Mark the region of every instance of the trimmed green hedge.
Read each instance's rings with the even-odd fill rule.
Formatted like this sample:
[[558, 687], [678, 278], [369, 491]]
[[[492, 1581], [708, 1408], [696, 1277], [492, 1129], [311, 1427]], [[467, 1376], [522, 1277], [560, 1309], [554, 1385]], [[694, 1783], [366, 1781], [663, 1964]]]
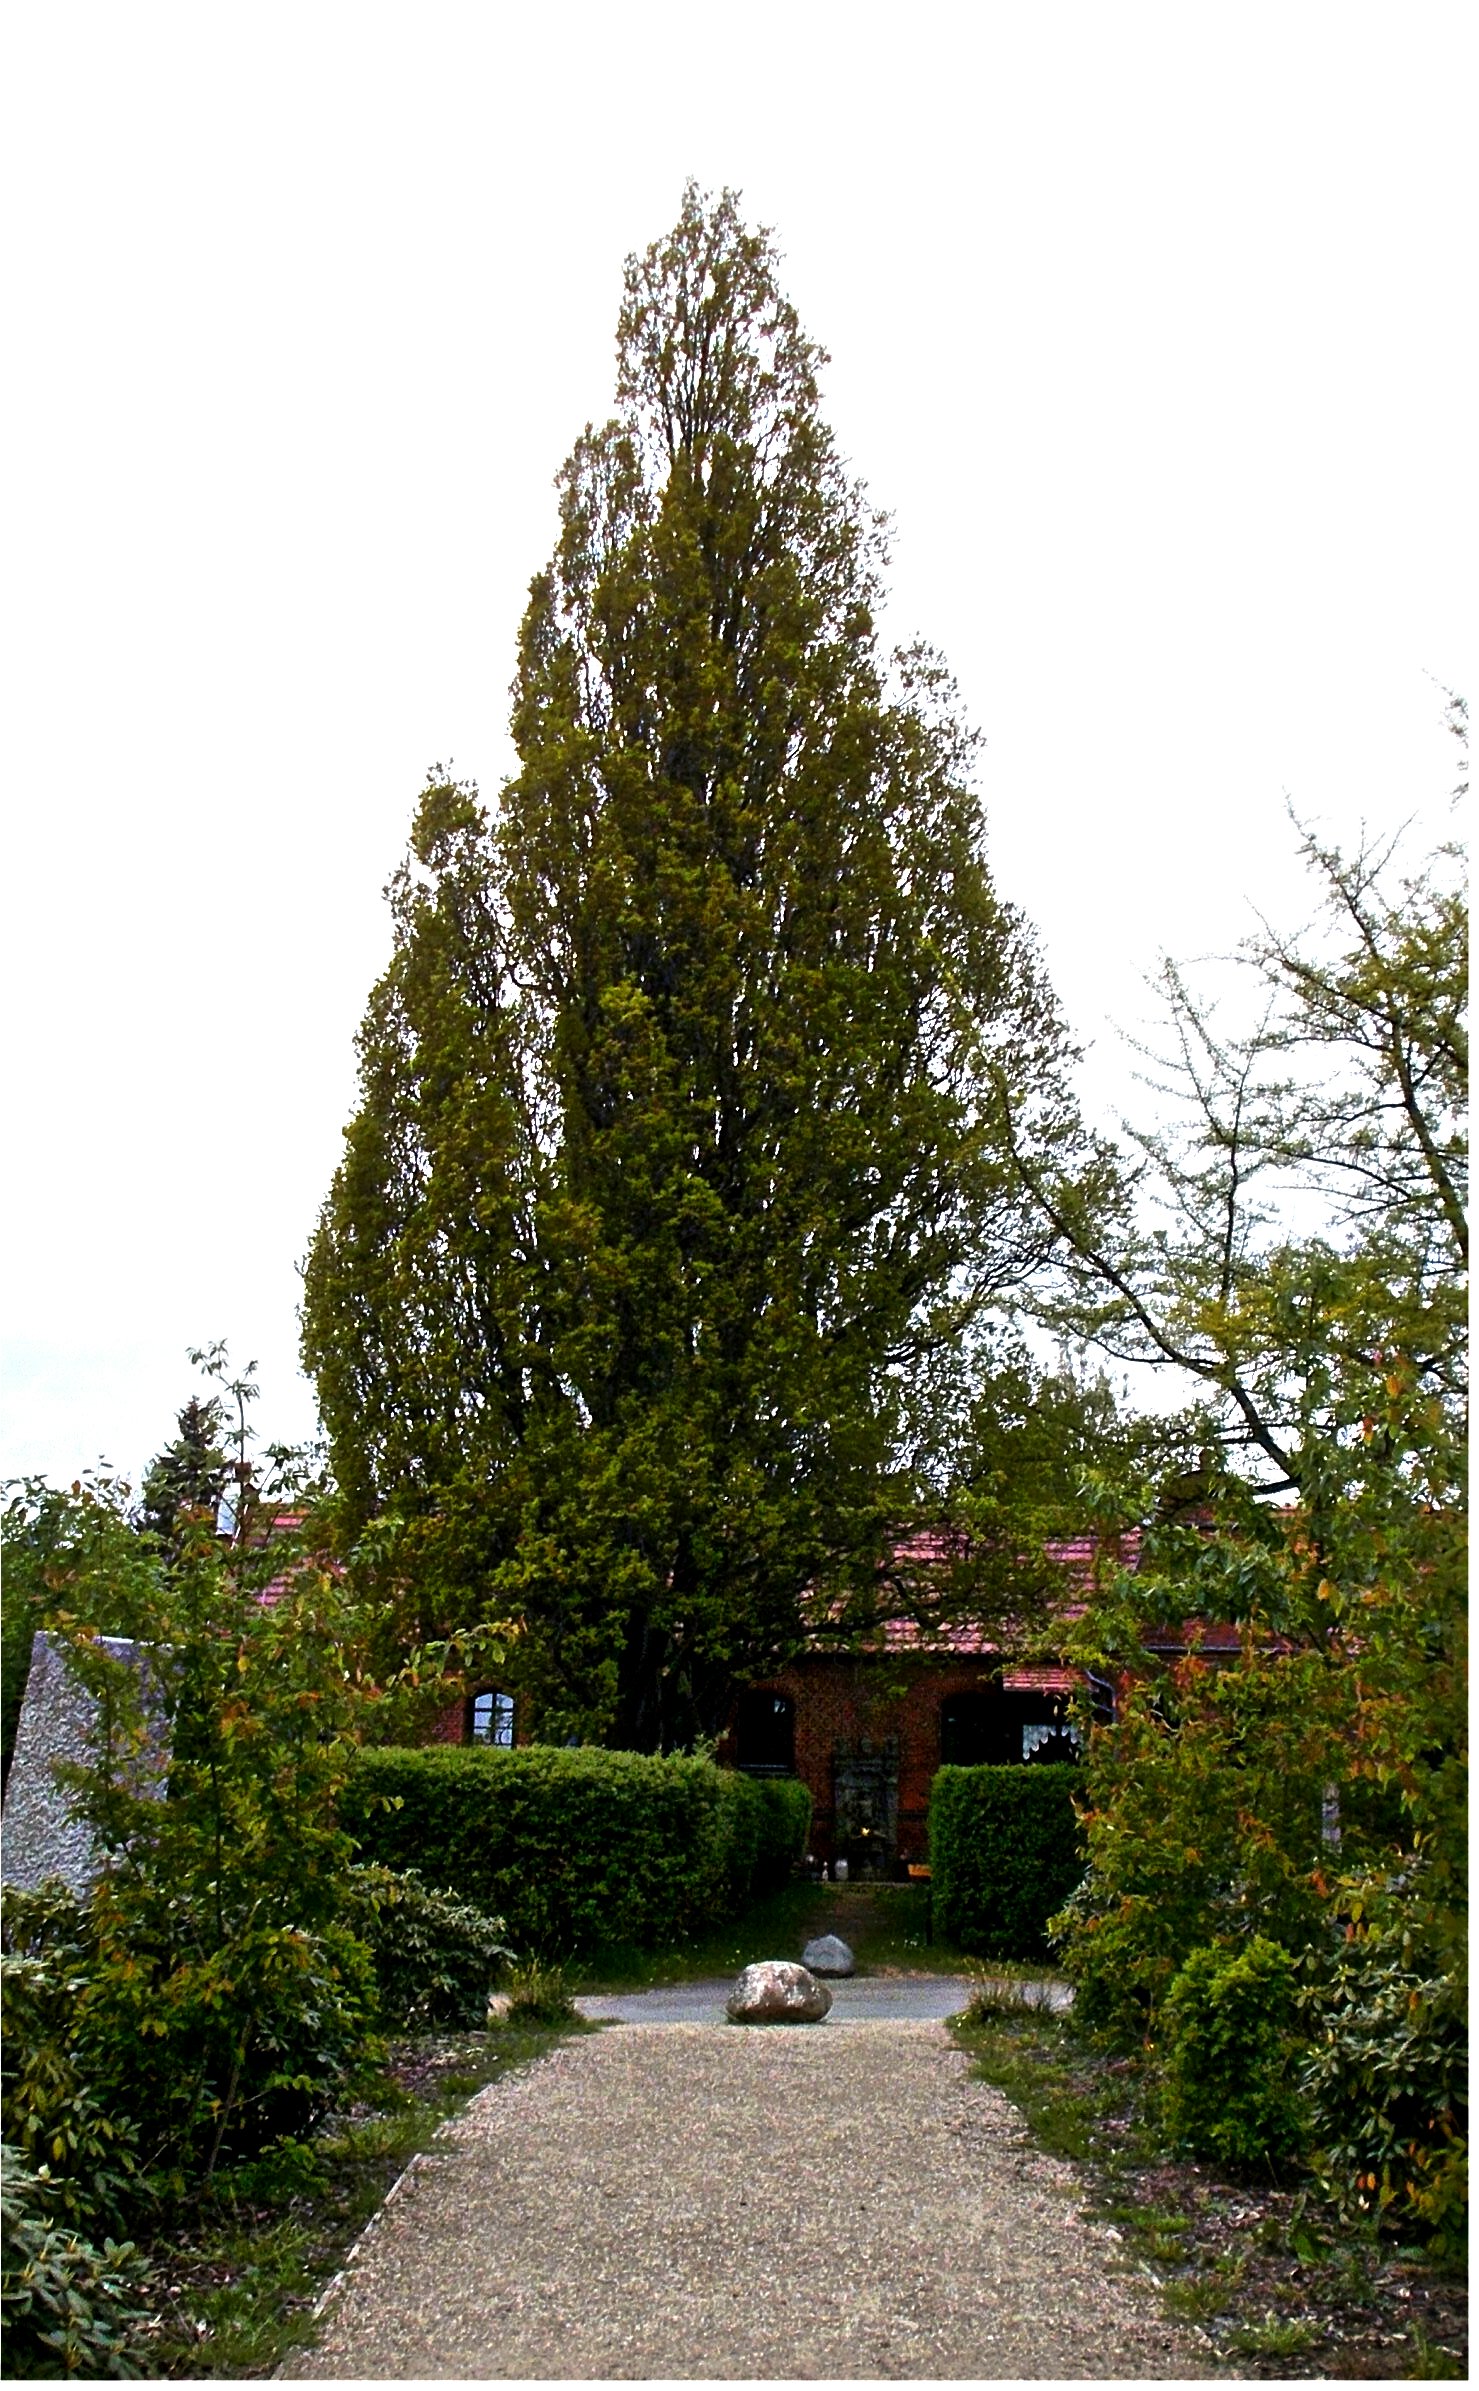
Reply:
[[704, 1928], [785, 1879], [804, 1851], [810, 1824], [810, 1795], [797, 1780], [755, 1780], [693, 1758], [654, 1758], [600, 1749], [531, 1746], [501, 1751], [451, 1747], [362, 1749], [341, 1798], [341, 1817], [364, 1860], [408, 1870], [500, 1916], [515, 1947], [549, 1957], [578, 1957], [619, 1943], [654, 1947]]
[[1085, 1863], [1071, 1796], [1082, 1774], [1073, 1764], [942, 1767], [933, 1780], [930, 1815], [933, 1911], [936, 1930], [964, 1951], [996, 1958], [1038, 1958], [1047, 1952], [1046, 1923], [1081, 1880]]

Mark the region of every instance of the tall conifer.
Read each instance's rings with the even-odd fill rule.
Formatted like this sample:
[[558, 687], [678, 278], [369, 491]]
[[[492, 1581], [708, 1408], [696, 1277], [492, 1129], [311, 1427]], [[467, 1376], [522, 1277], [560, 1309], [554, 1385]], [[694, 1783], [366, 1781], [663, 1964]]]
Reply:
[[582, 435], [560, 479], [560, 539], [523, 620], [512, 718], [520, 766], [489, 818], [471, 788], [432, 774], [393, 893], [395, 952], [361, 1029], [362, 1097], [306, 1269], [305, 1346], [352, 1516], [395, 1515], [396, 1575], [423, 1627], [494, 1613], [522, 1621], [519, 1670], [545, 1729], [664, 1749], [716, 1728], [734, 1677], [792, 1644], [809, 1583], [867, 1579], [887, 1532], [909, 1507], [910, 1408], [937, 1395], [970, 1324], [1041, 1261], [1043, 1232], [1004, 1157], [1002, 1097], [1046, 1139], [1066, 1133], [1062, 1032], [1021, 920], [993, 891], [952, 684], [926, 650], [885, 656], [876, 631], [884, 528], [844, 469], [818, 408], [819, 353], [781, 293], [770, 240], [689, 187], [677, 228], [626, 270], [615, 417]]

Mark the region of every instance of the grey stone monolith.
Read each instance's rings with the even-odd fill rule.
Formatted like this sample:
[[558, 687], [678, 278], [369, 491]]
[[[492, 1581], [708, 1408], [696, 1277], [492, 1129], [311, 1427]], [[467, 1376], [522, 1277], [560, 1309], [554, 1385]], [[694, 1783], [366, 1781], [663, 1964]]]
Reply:
[[[0, 1877], [17, 1887], [35, 1888], [50, 1877], [60, 1877], [74, 1894], [86, 1892], [100, 1871], [89, 1827], [72, 1816], [69, 1793], [56, 1779], [57, 1764], [90, 1764], [96, 1757], [98, 1706], [96, 1698], [67, 1665], [65, 1645], [43, 1630], [35, 1636], [5, 1795], [0, 1854]], [[106, 1637], [97, 1639], [106, 1654], [145, 1672], [145, 1698], [153, 1729], [149, 1746], [135, 1766], [135, 1790], [144, 1795], [164, 1793], [166, 1730], [159, 1702], [150, 1699], [146, 1651], [130, 1639]]]

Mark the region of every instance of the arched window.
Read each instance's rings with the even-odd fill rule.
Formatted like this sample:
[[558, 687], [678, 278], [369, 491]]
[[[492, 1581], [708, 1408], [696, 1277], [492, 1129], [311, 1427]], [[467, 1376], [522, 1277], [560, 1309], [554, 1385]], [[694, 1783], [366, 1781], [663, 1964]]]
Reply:
[[468, 1731], [469, 1741], [505, 1748], [512, 1748], [514, 1743], [514, 1698], [501, 1691], [487, 1690], [473, 1695], [469, 1705]]
[[794, 1774], [795, 1705], [789, 1696], [772, 1692], [752, 1690], [740, 1695], [736, 1718], [736, 1764], [745, 1774], [778, 1776]]

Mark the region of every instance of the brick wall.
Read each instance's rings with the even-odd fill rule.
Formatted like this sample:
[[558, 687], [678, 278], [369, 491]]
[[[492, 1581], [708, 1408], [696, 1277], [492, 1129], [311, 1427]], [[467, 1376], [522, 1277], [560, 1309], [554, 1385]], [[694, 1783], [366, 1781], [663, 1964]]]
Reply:
[[[940, 1709], [950, 1695], [986, 1690], [992, 1683], [1000, 1659], [962, 1656], [931, 1662], [914, 1657], [897, 1662], [870, 1657], [820, 1655], [801, 1659], [757, 1684], [758, 1689], [788, 1696], [795, 1705], [795, 1768], [813, 1798], [812, 1852], [829, 1863], [837, 1854], [832, 1772], [837, 1747], [896, 1742], [898, 1749], [897, 1857], [900, 1865], [927, 1860], [930, 1786], [940, 1763]], [[732, 1764], [738, 1754], [732, 1729], [719, 1744], [718, 1759]]]

